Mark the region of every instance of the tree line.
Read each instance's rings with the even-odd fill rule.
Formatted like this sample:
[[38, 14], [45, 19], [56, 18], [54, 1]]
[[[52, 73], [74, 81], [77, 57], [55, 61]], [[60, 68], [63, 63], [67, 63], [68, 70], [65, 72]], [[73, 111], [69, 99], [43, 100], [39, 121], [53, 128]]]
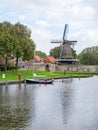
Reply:
[[[15, 57], [16, 59], [16, 68], [18, 65], [18, 60], [20, 57], [24, 60], [29, 60], [34, 58], [34, 51], [36, 47], [35, 43], [34, 42], [31, 37], [31, 30], [26, 26], [18, 22], [14, 24], [13, 24], [9, 22], [5, 21], [5, 22], [0, 23], [0, 56], [1, 56], [5, 59], [5, 63], [7, 67], [8, 66], [8, 62], [10, 59]], [[78, 58], [80, 60], [80, 64], [91, 65], [98, 65], [98, 46], [94, 46], [94, 47], [84, 49], [78, 56], [76, 52], [76, 51], [72, 49], [72, 54], [73, 58]], [[52, 56], [56, 59], [58, 59], [60, 55], [61, 47], [59, 46], [56, 47], [51, 49], [50, 52], [50, 56]], [[43, 52], [39, 50], [40, 51], [36, 51], [35, 54], [38, 55], [43, 58], [46, 56], [46, 53]]]
[[[80, 64], [87, 65], [98, 65], [98, 46], [94, 46], [92, 47], [86, 48], [82, 50], [82, 51], [78, 56], [75, 50], [71, 49], [72, 50], [72, 54], [73, 58], [78, 58], [80, 62]], [[55, 47], [54, 48], [50, 50], [50, 55], [57, 59], [60, 57], [61, 47], [59, 46]]]
[[83, 50], [78, 56], [79, 59], [81, 64], [90, 65], [98, 65], [98, 46], [95, 46], [91, 47], [83, 49]]

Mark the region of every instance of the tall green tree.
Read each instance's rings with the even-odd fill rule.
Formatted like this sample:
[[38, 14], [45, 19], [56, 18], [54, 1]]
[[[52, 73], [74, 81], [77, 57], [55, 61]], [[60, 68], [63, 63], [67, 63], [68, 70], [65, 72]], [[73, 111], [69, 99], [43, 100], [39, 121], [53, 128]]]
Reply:
[[4, 23], [0, 23], [0, 55], [5, 58], [6, 67], [7, 67], [7, 63], [9, 58], [11, 54], [12, 46], [11, 48], [12, 44], [12, 36], [10, 34], [10, 30], [12, 26], [9, 22], [2, 22]]
[[24, 24], [17, 23], [13, 26], [12, 30], [13, 34], [12, 34], [14, 38], [13, 49], [13, 53], [17, 59], [16, 62], [16, 67], [18, 64], [18, 60], [22, 55], [23, 59], [24, 59], [28, 60], [34, 57], [34, 51], [35, 45], [32, 39], [31, 38], [31, 31], [28, 27], [23, 25]]
[[3, 50], [1, 51], [0, 51], [0, 55], [5, 56], [6, 60], [7, 59], [12, 56], [17, 58], [16, 63], [16, 67], [18, 64], [18, 59], [21, 57], [26, 60], [27, 58], [28, 60], [34, 57], [34, 52], [35, 46], [34, 42], [31, 38], [31, 30], [26, 26], [22, 24], [18, 23], [12, 24], [8, 22], [2, 22], [4, 23], [0, 23], [0, 50]]

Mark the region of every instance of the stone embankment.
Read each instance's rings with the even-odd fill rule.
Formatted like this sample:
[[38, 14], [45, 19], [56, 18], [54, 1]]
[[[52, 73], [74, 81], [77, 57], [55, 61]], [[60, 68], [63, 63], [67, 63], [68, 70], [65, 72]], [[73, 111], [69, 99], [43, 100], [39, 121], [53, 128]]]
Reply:
[[25, 81], [23, 80], [13, 80], [9, 81], [0, 81], [0, 85], [6, 85], [7, 86], [9, 84], [16, 84], [23, 83]]
[[[54, 72], [57, 71], [71, 71], [86, 72], [94, 72], [98, 71], [98, 66], [94, 65], [65, 65], [67, 64], [63, 65], [54, 64], [46, 63], [36, 63], [35, 62], [34, 67], [32, 63], [29, 68], [30, 68], [31, 69], [39, 70], [46, 71]], [[27, 69], [28, 67], [29, 66], [25, 66], [25, 69]]]

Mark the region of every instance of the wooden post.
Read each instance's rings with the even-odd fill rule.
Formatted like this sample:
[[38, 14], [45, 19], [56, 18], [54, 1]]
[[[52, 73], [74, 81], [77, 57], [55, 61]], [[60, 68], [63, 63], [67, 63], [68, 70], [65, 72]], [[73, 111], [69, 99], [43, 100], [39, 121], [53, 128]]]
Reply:
[[79, 74], [79, 81], [80, 79], [80, 72]]
[[7, 88], [8, 82], [7, 84], [7, 79], [5, 83], [5, 84]]
[[62, 83], [64, 80], [63, 79], [63, 75], [62, 78]]
[[41, 87], [41, 82], [39, 78], [39, 84]]
[[26, 88], [26, 79], [24, 79], [24, 84]]
[[73, 76], [71, 72], [71, 82], [73, 80]]

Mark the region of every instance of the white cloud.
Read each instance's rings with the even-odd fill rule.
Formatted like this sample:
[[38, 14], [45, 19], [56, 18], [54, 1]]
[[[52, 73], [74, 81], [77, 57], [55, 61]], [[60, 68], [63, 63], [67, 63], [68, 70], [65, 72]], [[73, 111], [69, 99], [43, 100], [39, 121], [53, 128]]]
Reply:
[[26, 18], [24, 17], [26, 16], [22, 15], [17, 16], [21, 19], [19, 20], [24, 20]]
[[32, 39], [34, 39], [36, 45], [36, 49], [39, 50], [40, 50], [47, 53], [48, 55], [51, 47], [52, 49], [52, 46], [50, 42], [51, 42], [51, 35], [49, 31], [43, 29], [43, 30], [38, 28], [38, 29], [32, 26], [29, 27], [32, 29]]
[[37, 25], [43, 27], [47, 27], [48, 25], [48, 23], [46, 21], [42, 20], [37, 20], [36, 23]]
[[0, 1], [1, 12], [0, 15], [0, 21], [4, 21], [7, 20], [11, 22], [19, 21], [27, 25], [31, 28], [32, 32], [32, 37], [35, 42], [37, 45], [37, 49], [44, 51], [48, 54], [50, 49], [57, 45], [51, 45], [51, 39], [55, 39], [55, 38], [59, 39], [62, 38], [64, 28], [64, 24], [69, 24], [69, 27], [68, 38], [73, 40], [77, 40], [78, 42], [76, 46], [77, 52], [79, 52], [83, 49], [88, 46], [95, 45], [97, 45], [98, 37], [97, 39], [98, 29], [98, 23], [97, 25], [98, 17], [97, 13], [98, 11], [98, 7], [97, 0], [71, 0], [73, 1], [65, 0], [55, 0], [57, 1], [49, 0], [6, 0], [8, 1], [2, 0], [4, 1]]

